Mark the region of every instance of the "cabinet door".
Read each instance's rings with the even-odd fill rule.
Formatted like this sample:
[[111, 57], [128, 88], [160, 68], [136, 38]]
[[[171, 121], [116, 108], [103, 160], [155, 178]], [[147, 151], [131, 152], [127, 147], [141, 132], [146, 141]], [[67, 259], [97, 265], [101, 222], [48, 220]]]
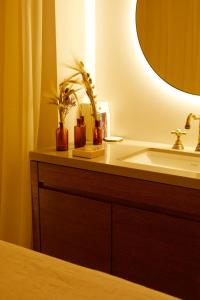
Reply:
[[41, 252], [84, 266], [108, 272], [110, 272], [110, 251], [111, 228], [110, 213], [111, 209], [110, 204], [104, 203], [83, 197], [71, 195], [46, 189], [39, 189], [40, 216]]
[[150, 212], [118, 205], [113, 205], [113, 228], [112, 243], [113, 255], [112, 272], [113, 274], [144, 285], [184, 299], [200, 299], [200, 223], [178, 218], [163, 214]]

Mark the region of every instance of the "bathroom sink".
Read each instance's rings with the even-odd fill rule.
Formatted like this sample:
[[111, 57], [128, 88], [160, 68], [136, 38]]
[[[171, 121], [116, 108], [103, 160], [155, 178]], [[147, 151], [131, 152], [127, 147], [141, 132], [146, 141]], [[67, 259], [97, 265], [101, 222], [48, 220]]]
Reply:
[[200, 172], [200, 153], [181, 152], [172, 150], [159, 149], [155, 148], [149, 148], [142, 150], [133, 154], [122, 159], [122, 161], [135, 164], [149, 165], [154, 166], [168, 168], [172, 169], [183, 170], [193, 172]]

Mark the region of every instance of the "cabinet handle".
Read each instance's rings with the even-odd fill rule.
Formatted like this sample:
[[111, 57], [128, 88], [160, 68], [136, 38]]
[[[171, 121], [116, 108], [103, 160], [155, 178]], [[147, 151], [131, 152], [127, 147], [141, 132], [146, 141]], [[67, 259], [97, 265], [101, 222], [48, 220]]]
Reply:
[[45, 185], [46, 184], [42, 181], [39, 181], [38, 186], [40, 187], [44, 187]]

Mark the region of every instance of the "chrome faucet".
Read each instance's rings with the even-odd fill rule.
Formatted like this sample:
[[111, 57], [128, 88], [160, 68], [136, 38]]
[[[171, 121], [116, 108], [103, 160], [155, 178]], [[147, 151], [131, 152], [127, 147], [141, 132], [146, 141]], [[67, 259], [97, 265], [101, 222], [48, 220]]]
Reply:
[[200, 115], [198, 115], [198, 116], [191, 113], [190, 113], [187, 118], [186, 120], [185, 129], [190, 129], [191, 125], [191, 121], [192, 119], [195, 120], [199, 120], [199, 126], [198, 139], [198, 143], [196, 147], [195, 151], [200, 151]]

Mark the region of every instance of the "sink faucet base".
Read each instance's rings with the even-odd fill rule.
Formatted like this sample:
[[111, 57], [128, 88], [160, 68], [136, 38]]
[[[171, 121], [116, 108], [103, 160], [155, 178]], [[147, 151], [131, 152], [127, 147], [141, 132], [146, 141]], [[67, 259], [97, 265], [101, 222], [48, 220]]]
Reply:
[[175, 131], [171, 131], [171, 133], [176, 135], [176, 140], [172, 148], [173, 149], [179, 150], [183, 150], [184, 148], [184, 147], [181, 140], [181, 135], [185, 135], [186, 133], [180, 129], [178, 127]]
[[200, 151], [200, 143], [198, 143], [195, 149], [195, 151]]

